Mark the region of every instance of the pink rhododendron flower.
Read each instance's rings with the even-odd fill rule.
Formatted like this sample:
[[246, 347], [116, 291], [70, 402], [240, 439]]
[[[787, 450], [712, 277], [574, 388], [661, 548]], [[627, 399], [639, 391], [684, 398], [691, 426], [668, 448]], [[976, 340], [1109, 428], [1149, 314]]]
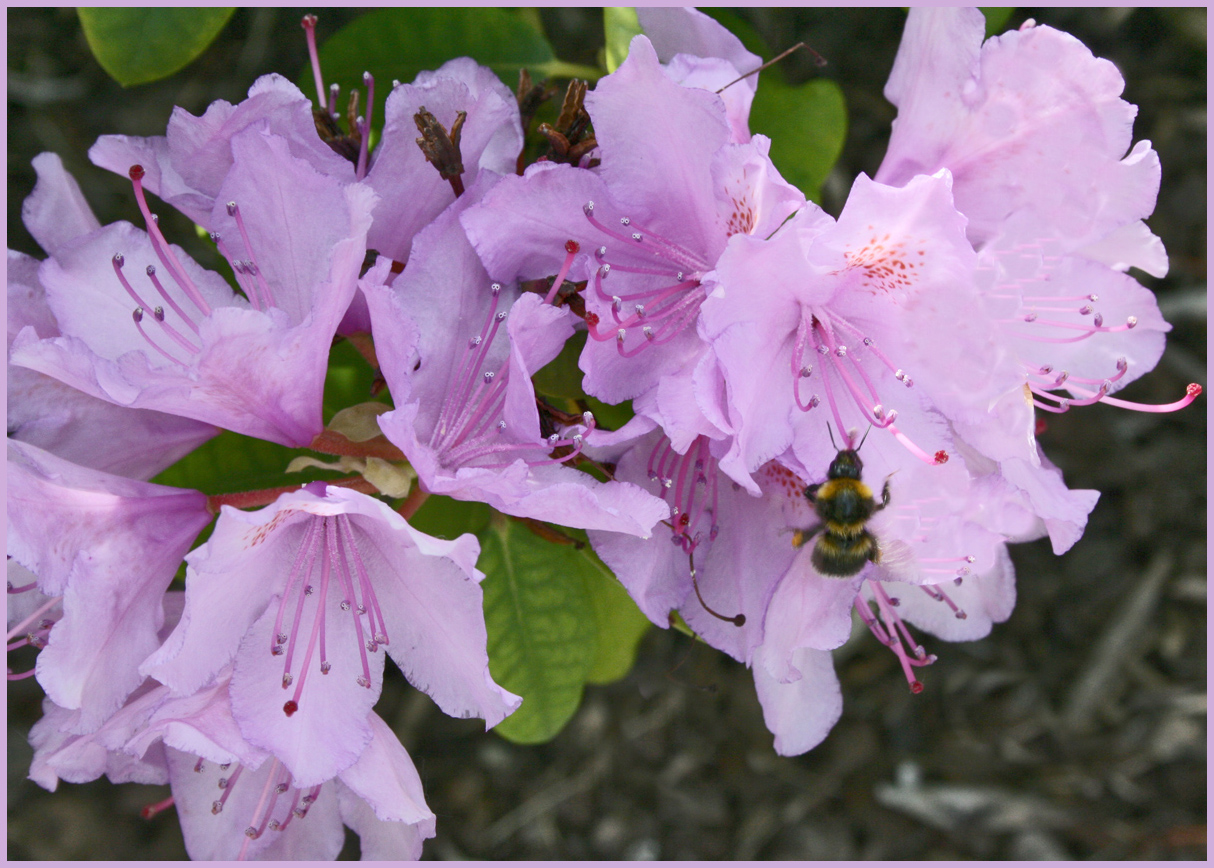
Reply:
[[409, 457], [426, 491], [466, 500], [480, 500], [505, 513], [577, 527], [615, 530], [644, 536], [668, 513], [663, 503], [630, 483], [601, 481], [564, 465], [581, 449], [594, 421], [543, 436], [531, 375], [554, 358], [573, 331], [573, 314], [550, 305], [535, 293], [519, 294], [516, 286], [492, 283], [466, 238], [459, 219], [495, 179], [487, 173], [417, 238], [409, 266], [390, 288], [383, 284], [388, 275], [384, 259], [361, 282], [370, 307], [378, 358], [397, 408], [379, 417], [380, 429]]
[[749, 113], [760, 75], [752, 73], [762, 65], [762, 59], [745, 48], [739, 38], [703, 12], [689, 7], [637, 7], [637, 16], [668, 76], [677, 83], [718, 93], [724, 102], [734, 142], [743, 143], [751, 140], [748, 124]]
[[[9, 364], [8, 368], [7, 411], [9, 437], [34, 444], [72, 462], [119, 475], [148, 479], [218, 433], [218, 429], [203, 422], [149, 410], [129, 409], [95, 398], [43, 374]], [[23, 205], [25, 223], [40, 245], [51, 255], [75, 239], [101, 229], [74, 180], [66, 172], [58, 155], [45, 153], [32, 160], [39, 181]], [[31, 326], [39, 339], [61, 336], [58, 324], [46, 301], [45, 291], [38, 278], [39, 260], [10, 249], [7, 263], [8, 349], [21, 329]]]
[[440, 214], [456, 198], [451, 186], [427, 160], [417, 143], [417, 126], [413, 117], [423, 107], [449, 130], [459, 112], [467, 113], [458, 142], [467, 184], [474, 180], [481, 168], [500, 174], [513, 173], [524, 142], [517, 100], [493, 71], [467, 58], [456, 58], [433, 72], [421, 72], [412, 83], [394, 87], [386, 102], [384, 132], [367, 176], [367, 183], [380, 195], [367, 245], [387, 257], [402, 262], [408, 258], [414, 236]]
[[[1159, 158], [1146, 141], [1131, 146], [1135, 107], [1119, 98], [1125, 84], [1113, 63], [1097, 58], [1075, 38], [1049, 27], [1026, 26], [983, 42], [983, 16], [975, 9], [913, 10], [885, 94], [899, 109], [888, 152], [875, 179], [901, 186], [918, 174], [946, 168], [953, 174], [956, 206], [968, 218], [967, 234], [979, 253], [979, 289], [987, 315], [997, 324], [1002, 342], [1015, 354], [1035, 407], [1054, 412], [1097, 401], [1127, 405], [1107, 396], [1153, 368], [1162, 353], [1167, 325], [1160, 316], [1153, 295], [1123, 273], [1133, 265], [1159, 278], [1168, 270], [1163, 246], [1142, 221], [1154, 208], [1160, 181]], [[1002, 427], [960, 418], [965, 436], [994, 458], [1015, 454], [1031, 463], [1031, 417], [1018, 391], [1001, 400]], [[1196, 395], [1192, 389], [1186, 399], [1156, 410], [1177, 409]]]
[[245, 741], [232, 714], [228, 690], [231, 671], [229, 666], [212, 685], [186, 697], [173, 697], [167, 688], [150, 679], [100, 729], [85, 735], [71, 735], [72, 714], [45, 700], [44, 715], [30, 733], [35, 752], [30, 778], [53, 791], [60, 780], [83, 783], [105, 774], [111, 781], [172, 785], [172, 798], [144, 809], [145, 817], [174, 804], [181, 821], [187, 851], [193, 859], [335, 859], [344, 842], [343, 823], [359, 833], [363, 859], [420, 859], [423, 838], [433, 837], [435, 818], [425, 804], [418, 772], [390, 729], [372, 712], [367, 718], [373, 737], [357, 761], [333, 779], [300, 788], [279, 760]]
[[[615, 73], [601, 79], [585, 101], [595, 129], [602, 164], [592, 172], [572, 167], [535, 165], [521, 178], [507, 178], [485, 197], [484, 205], [467, 210], [462, 220], [491, 277], [506, 280], [560, 275], [589, 280], [585, 295], [590, 338], [580, 360], [587, 392], [611, 404], [646, 394], [667, 378], [692, 378], [707, 348], [692, 327], [705, 295], [704, 276], [711, 271], [732, 234], [767, 236], [806, 201], [800, 191], [785, 183], [767, 157], [768, 140], [760, 136], [745, 144], [734, 144], [721, 98], [707, 91], [674, 83], [663, 71], [647, 38], [635, 37], [626, 60]], [[683, 423], [688, 429], [676, 436], [683, 447], [699, 433], [722, 436], [708, 418]], [[671, 386], [671, 401], [677, 401], [687, 387]]]
[[321, 397], [331, 339], [355, 291], [374, 194], [362, 185], [341, 186], [292, 156], [285, 138], [251, 128], [232, 138], [233, 161], [212, 214], [221, 253], [230, 260], [245, 296], [238, 296], [219, 275], [204, 270], [162, 236], [144, 201], [139, 166], [131, 172], [150, 235], [120, 221], [60, 246], [38, 272], [62, 336], [41, 339], [32, 327], [23, 328], [12, 344], [11, 361], [54, 377], [82, 391], [122, 406], [171, 412], [289, 445], [306, 446], [322, 430]]
[[180, 696], [202, 689], [232, 660], [231, 703], [242, 734], [250, 743], [279, 757], [299, 786], [313, 786], [352, 766], [373, 736], [367, 716], [378, 697], [386, 651], [414, 685], [428, 693], [449, 715], [483, 717], [490, 728], [516, 708], [520, 700], [497, 685], [489, 675], [479, 573], [474, 566], [480, 548], [470, 534], [449, 543], [417, 532], [381, 501], [350, 490], [313, 483], [297, 492], [283, 495], [271, 506], [251, 513], [224, 507], [209, 541], [187, 557], [186, 603], [181, 625], [141, 668]]
[[[952, 206], [947, 174], [919, 177], [900, 191], [859, 177], [837, 223], [819, 210], [804, 209], [769, 240], [742, 236], [733, 238], [710, 280], [712, 289], [703, 306], [700, 330], [713, 347], [724, 376], [733, 440], [720, 460], [723, 471], [753, 491], [750, 473], [775, 457], [807, 478], [829, 464], [834, 452], [824, 435], [828, 423], [838, 432], [871, 425], [890, 432], [917, 457], [928, 462], [947, 460], [948, 433], [931, 400], [939, 391], [973, 402], [1004, 392], [1017, 375], [1012, 361], [1001, 356], [978, 321], [974, 328], [965, 313], [977, 303], [973, 287], [974, 254], [963, 234], [964, 220]], [[963, 389], [956, 384], [958, 356], [967, 359], [969, 375]]]
[[174, 108], [165, 136], [141, 137], [121, 135], [102, 135], [88, 153], [94, 164], [124, 176], [133, 164], [143, 166], [145, 188], [210, 231], [218, 230], [216, 205], [227, 200], [221, 190], [237, 159], [234, 141], [245, 130], [256, 129], [280, 138], [291, 156], [339, 183], [355, 182], [355, 166], [323, 142], [317, 133], [310, 100], [287, 78], [275, 73], [259, 77], [248, 92], [248, 98], [235, 106], [221, 99], [211, 103], [200, 118], [181, 108]]
[[78, 711], [79, 732], [88, 732], [100, 726], [140, 684], [139, 665], [161, 644], [157, 634], [165, 619], [161, 602], [184, 554], [211, 518], [202, 493], [130, 480], [75, 465], [32, 445], [8, 440], [7, 554], [37, 577], [38, 590], [51, 597], [62, 597], [63, 614], [47, 635], [35, 669], [39, 682], [56, 705]]

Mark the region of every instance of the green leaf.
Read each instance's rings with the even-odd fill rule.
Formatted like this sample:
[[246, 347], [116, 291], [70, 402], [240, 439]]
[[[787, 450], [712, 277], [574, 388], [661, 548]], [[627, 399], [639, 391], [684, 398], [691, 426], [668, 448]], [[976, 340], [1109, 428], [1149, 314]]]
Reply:
[[478, 566], [488, 576], [482, 581], [491, 675], [501, 686], [523, 697], [522, 706], [494, 729], [505, 738], [523, 744], [543, 743], [557, 734], [577, 709], [588, 673], [595, 661], [594, 606], [586, 589], [585, 575], [590, 563], [572, 545], [561, 545], [538, 538], [519, 522], [498, 518], [480, 535], [482, 550]]
[[[228, 431], [224, 431], [156, 476], [152, 481], [164, 485], [196, 489], [208, 494], [217, 494], [303, 483], [317, 476], [312, 475], [288, 474], [284, 470], [299, 451], [281, 445]], [[334, 478], [342, 474], [328, 474], [325, 478]]]
[[608, 72], [614, 72], [623, 62], [627, 56], [631, 39], [642, 32], [635, 7], [604, 7], [605, 55], [605, 62]]
[[478, 534], [488, 526], [493, 515], [493, 510], [487, 504], [473, 501], [462, 501], [439, 495], [431, 495], [409, 521], [412, 526], [425, 533], [445, 539], [454, 539], [466, 532]]
[[[784, 178], [799, 188], [812, 200], [820, 201], [820, 186], [833, 168], [841, 153], [847, 129], [846, 105], [842, 92], [832, 80], [816, 79], [798, 86], [789, 85], [777, 67], [762, 72], [750, 116], [750, 132], [763, 134], [772, 139], [770, 156]], [[764, 41], [749, 23], [730, 10], [716, 7], [702, 9], [737, 36], [747, 49], [768, 60], [773, 54]]]
[[797, 86], [789, 85], [769, 71], [761, 82], [751, 108], [750, 125], [752, 133], [762, 133], [772, 140], [770, 157], [786, 181], [798, 187], [812, 200], [820, 201], [821, 185], [834, 166], [842, 150], [847, 128], [847, 116], [844, 98], [839, 86], [829, 79], [816, 79]]
[[331, 348], [324, 390], [323, 417], [327, 423], [338, 412], [349, 407], [367, 402], [372, 399], [371, 391], [374, 380], [374, 374], [369, 365], [348, 340], [340, 340]]
[[[768, 58], [768, 47], [765, 41], [751, 25], [736, 13], [726, 8], [718, 7], [705, 7], [700, 10], [713, 18], [740, 39], [746, 49], [766, 59]], [[760, 82], [766, 82], [768, 76], [761, 75]]]
[[1006, 25], [1011, 15], [1014, 11], [1016, 7], [979, 7], [985, 16], [986, 24], [986, 37], [988, 38], [1001, 32]]
[[[517, 87], [519, 70], [526, 66], [533, 74], [558, 62], [545, 36], [516, 12], [490, 7], [413, 7], [409, 8], [383, 8], [370, 12], [342, 28], [323, 43], [319, 52], [326, 83], [338, 83], [346, 95], [353, 88], [362, 89], [362, 72], [369, 71], [376, 77], [378, 98], [374, 116], [377, 121], [383, 117], [382, 106], [393, 79], [409, 84], [422, 70], [434, 70], [453, 57], [469, 56], [492, 69], [512, 91]], [[306, 68], [296, 81], [306, 94], [315, 90], [311, 68]], [[451, 119], [439, 119], [448, 124]]]
[[177, 72], [202, 54], [227, 23], [235, 7], [180, 7], [102, 8], [80, 7], [78, 13], [89, 46], [102, 68], [124, 87], [156, 81]]
[[567, 341], [559, 354], [550, 362], [533, 375], [533, 382], [537, 392], [550, 398], [570, 399], [574, 400], [585, 397], [582, 385], [583, 376], [578, 366], [578, 360], [587, 340], [587, 332], [577, 332]]
[[614, 431], [622, 427], [636, 415], [630, 400], [616, 405], [608, 405], [591, 396], [587, 396], [586, 403], [589, 409], [593, 412], [597, 424], [605, 429]]
[[587, 591], [593, 607], [597, 641], [594, 659], [586, 678], [589, 684], [606, 684], [623, 678], [631, 669], [635, 660], [638, 643], [650, 626], [650, 621], [639, 609], [622, 585], [588, 546], [578, 553], [588, 561], [591, 567], [585, 574]]

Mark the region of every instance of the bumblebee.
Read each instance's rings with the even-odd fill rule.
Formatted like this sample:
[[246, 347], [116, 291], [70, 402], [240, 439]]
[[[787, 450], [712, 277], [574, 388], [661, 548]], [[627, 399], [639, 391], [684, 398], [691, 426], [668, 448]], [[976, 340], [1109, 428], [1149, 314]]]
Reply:
[[814, 566], [821, 575], [844, 578], [857, 574], [868, 562], [878, 563], [880, 559], [880, 551], [876, 537], [864, 526], [872, 515], [888, 506], [890, 499], [888, 478], [883, 488], [880, 503], [874, 499], [872, 490], [861, 481], [863, 465], [857, 448], [839, 450], [829, 466], [826, 482], [808, 486], [803, 493], [813, 506], [821, 522], [811, 528], [794, 531], [793, 545], [799, 548], [818, 533], [811, 559]]

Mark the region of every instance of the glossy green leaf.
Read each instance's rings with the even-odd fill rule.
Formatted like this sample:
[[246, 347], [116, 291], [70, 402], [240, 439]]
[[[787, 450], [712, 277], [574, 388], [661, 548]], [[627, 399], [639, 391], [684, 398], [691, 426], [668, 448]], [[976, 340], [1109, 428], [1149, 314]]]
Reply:
[[608, 72], [614, 72], [623, 62], [627, 56], [631, 39], [642, 32], [635, 7], [604, 7], [605, 61]]
[[371, 391], [375, 375], [370, 366], [349, 341], [340, 339], [331, 349], [324, 390], [323, 417], [327, 424], [337, 412], [351, 406], [378, 399], [386, 401], [388, 395], [386, 389], [378, 396], [373, 396]]
[[761, 81], [751, 109], [750, 126], [752, 133], [760, 133], [772, 138], [770, 157], [786, 181], [798, 187], [812, 200], [820, 201], [821, 185], [834, 166], [842, 150], [847, 128], [847, 117], [844, 97], [838, 85], [828, 79], [816, 79], [797, 86], [791, 86], [769, 71]]
[[445, 539], [454, 539], [466, 532], [478, 534], [488, 526], [493, 515], [493, 510], [487, 504], [473, 501], [462, 501], [439, 495], [431, 495], [409, 521], [412, 526], [425, 533]]
[[102, 68], [119, 83], [127, 87], [159, 80], [176, 72], [201, 55], [227, 23], [234, 11], [234, 7], [176, 7], [104, 8], [80, 7], [78, 13], [89, 46]]
[[[517, 87], [519, 70], [525, 66], [537, 80], [544, 77], [546, 69], [559, 62], [543, 34], [517, 12], [491, 7], [413, 7], [405, 8], [381, 8], [365, 14], [323, 41], [319, 53], [326, 84], [337, 83], [345, 96], [352, 89], [362, 90], [362, 73], [369, 70], [378, 82], [374, 124], [382, 122], [384, 101], [394, 79], [409, 84], [422, 70], [434, 70], [455, 57], [469, 56], [493, 70], [512, 91]], [[308, 95], [316, 90], [310, 66], [302, 71], [296, 82]]]
[[650, 626], [650, 621], [639, 609], [622, 585], [588, 545], [578, 553], [589, 562], [591, 568], [585, 572], [587, 590], [593, 607], [597, 640], [594, 659], [586, 677], [588, 683], [605, 684], [618, 680], [628, 674], [634, 664], [638, 643]]
[[1016, 7], [979, 7], [985, 16], [986, 26], [986, 35], [988, 38], [1002, 32], [1008, 21]]
[[597, 425], [608, 430], [617, 430], [633, 418], [635, 414], [630, 400], [616, 405], [608, 405], [591, 396], [587, 396], [586, 403], [588, 407], [594, 414]]
[[554, 737], [576, 711], [596, 652], [594, 606], [585, 585], [590, 562], [571, 545], [561, 545], [541, 539], [519, 522], [498, 518], [480, 535], [482, 550], [477, 566], [486, 573], [483, 588], [491, 674], [500, 685], [524, 698], [521, 707], [494, 730], [511, 741], [527, 744], [542, 743]]
[[[770, 157], [785, 179], [799, 188], [811, 199], [820, 202], [820, 188], [841, 154], [847, 130], [847, 118], [845, 100], [839, 86], [829, 79], [816, 79], [797, 86], [788, 85], [778, 65], [762, 73], [750, 116], [750, 132], [764, 134], [772, 139]], [[768, 60], [774, 54], [750, 24], [729, 9], [705, 8], [706, 12], [737, 36], [749, 50]]]
[[316, 475], [287, 474], [284, 469], [301, 451], [233, 432], [225, 431], [156, 476], [152, 481], [160, 484], [200, 490], [208, 494], [216, 494], [297, 484], [316, 478], [335, 478], [343, 474], [320, 472]]
[[577, 332], [567, 341], [559, 354], [550, 362], [533, 375], [533, 380], [537, 393], [548, 398], [577, 399], [585, 397], [582, 385], [583, 375], [578, 366], [578, 361], [587, 339], [587, 332]]
[[[710, 16], [736, 36], [748, 50], [766, 59], [770, 57], [769, 49], [765, 41], [751, 25], [730, 9], [721, 7], [705, 7], [700, 10]], [[760, 82], [766, 82], [771, 73], [763, 73], [760, 78]]]

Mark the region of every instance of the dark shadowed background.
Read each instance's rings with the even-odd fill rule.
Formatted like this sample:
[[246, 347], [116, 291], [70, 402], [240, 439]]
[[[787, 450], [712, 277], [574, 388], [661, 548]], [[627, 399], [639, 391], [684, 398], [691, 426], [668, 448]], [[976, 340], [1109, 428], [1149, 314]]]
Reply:
[[[1185, 411], [1165, 416], [1097, 405], [1050, 417], [1041, 441], [1072, 487], [1103, 492], [1083, 539], [1061, 558], [1043, 541], [1013, 547], [1019, 598], [1013, 617], [981, 641], [955, 645], [923, 637], [940, 661], [920, 673], [927, 690], [912, 697], [893, 656], [865, 632], [836, 653], [844, 695], [844, 717], [822, 745], [803, 757], [775, 756], [748, 670], [677, 632], [650, 630], [631, 676], [611, 686], [588, 688], [582, 707], [566, 730], [546, 746], [520, 747], [481, 731], [480, 721], [450, 720], [400, 678], [388, 678], [377, 711], [394, 727], [419, 768], [439, 831], [424, 849], [427, 858], [621, 859], [1201, 859], [1206, 851], [1206, 396]], [[20, 221], [20, 205], [35, 183], [30, 158], [54, 150], [78, 179], [102, 223], [124, 218], [140, 223], [128, 180], [91, 166], [86, 150], [101, 133], [163, 134], [173, 104], [199, 115], [214, 98], [238, 102], [257, 75], [276, 70], [294, 79], [307, 61], [299, 17], [317, 11], [321, 41], [360, 10], [238, 10], [225, 31], [197, 62], [165, 81], [123, 90], [92, 59], [72, 9], [8, 9], [8, 246], [42, 256]], [[1070, 32], [1118, 65], [1127, 81], [1125, 98], [1140, 106], [1134, 137], [1151, 139], [1163, 164], [1162, 191], [1150, 226], [1167, 246], [1172, 269], [1162, 281], [1140, 275], [1174, 328], [1159, 368], [1118, 395], [1133, 400], [1165, 404], [1206, 378], [1206, 9], [1019, 9], [1008, 24], [1032, 18]], [[165, 859], [186, 857], [173, 811], [144, 822], [138, 809], [168, 796], [168, 787], [64, 784], [53, 796], [28, 781], [28, 729], [40, 714], [41, 690], [32, 678], [10, 684], [8, 730], [9, 859]], [[847, 96], [850, 130], [841, 162], [824, 188], [825, 208], [837, 215], [855, 173], [876, 171], [894, 112], [881, 95], [905, 18], [901, 9], [739, 9], [775, 48], [805, 40], [829, 62], [819, 71], [802, 52], [781, 65], [792, 82], [823, 74], [837, 80]], [[561, 59], [591, 63], [603, 36], [598, 9], [544, 9], [540, 14]], [[162, 226], [175, 242], [192, 238], [190, 222], [162, 208]], [[358, 854], [353, 834], [342, 858]]]

